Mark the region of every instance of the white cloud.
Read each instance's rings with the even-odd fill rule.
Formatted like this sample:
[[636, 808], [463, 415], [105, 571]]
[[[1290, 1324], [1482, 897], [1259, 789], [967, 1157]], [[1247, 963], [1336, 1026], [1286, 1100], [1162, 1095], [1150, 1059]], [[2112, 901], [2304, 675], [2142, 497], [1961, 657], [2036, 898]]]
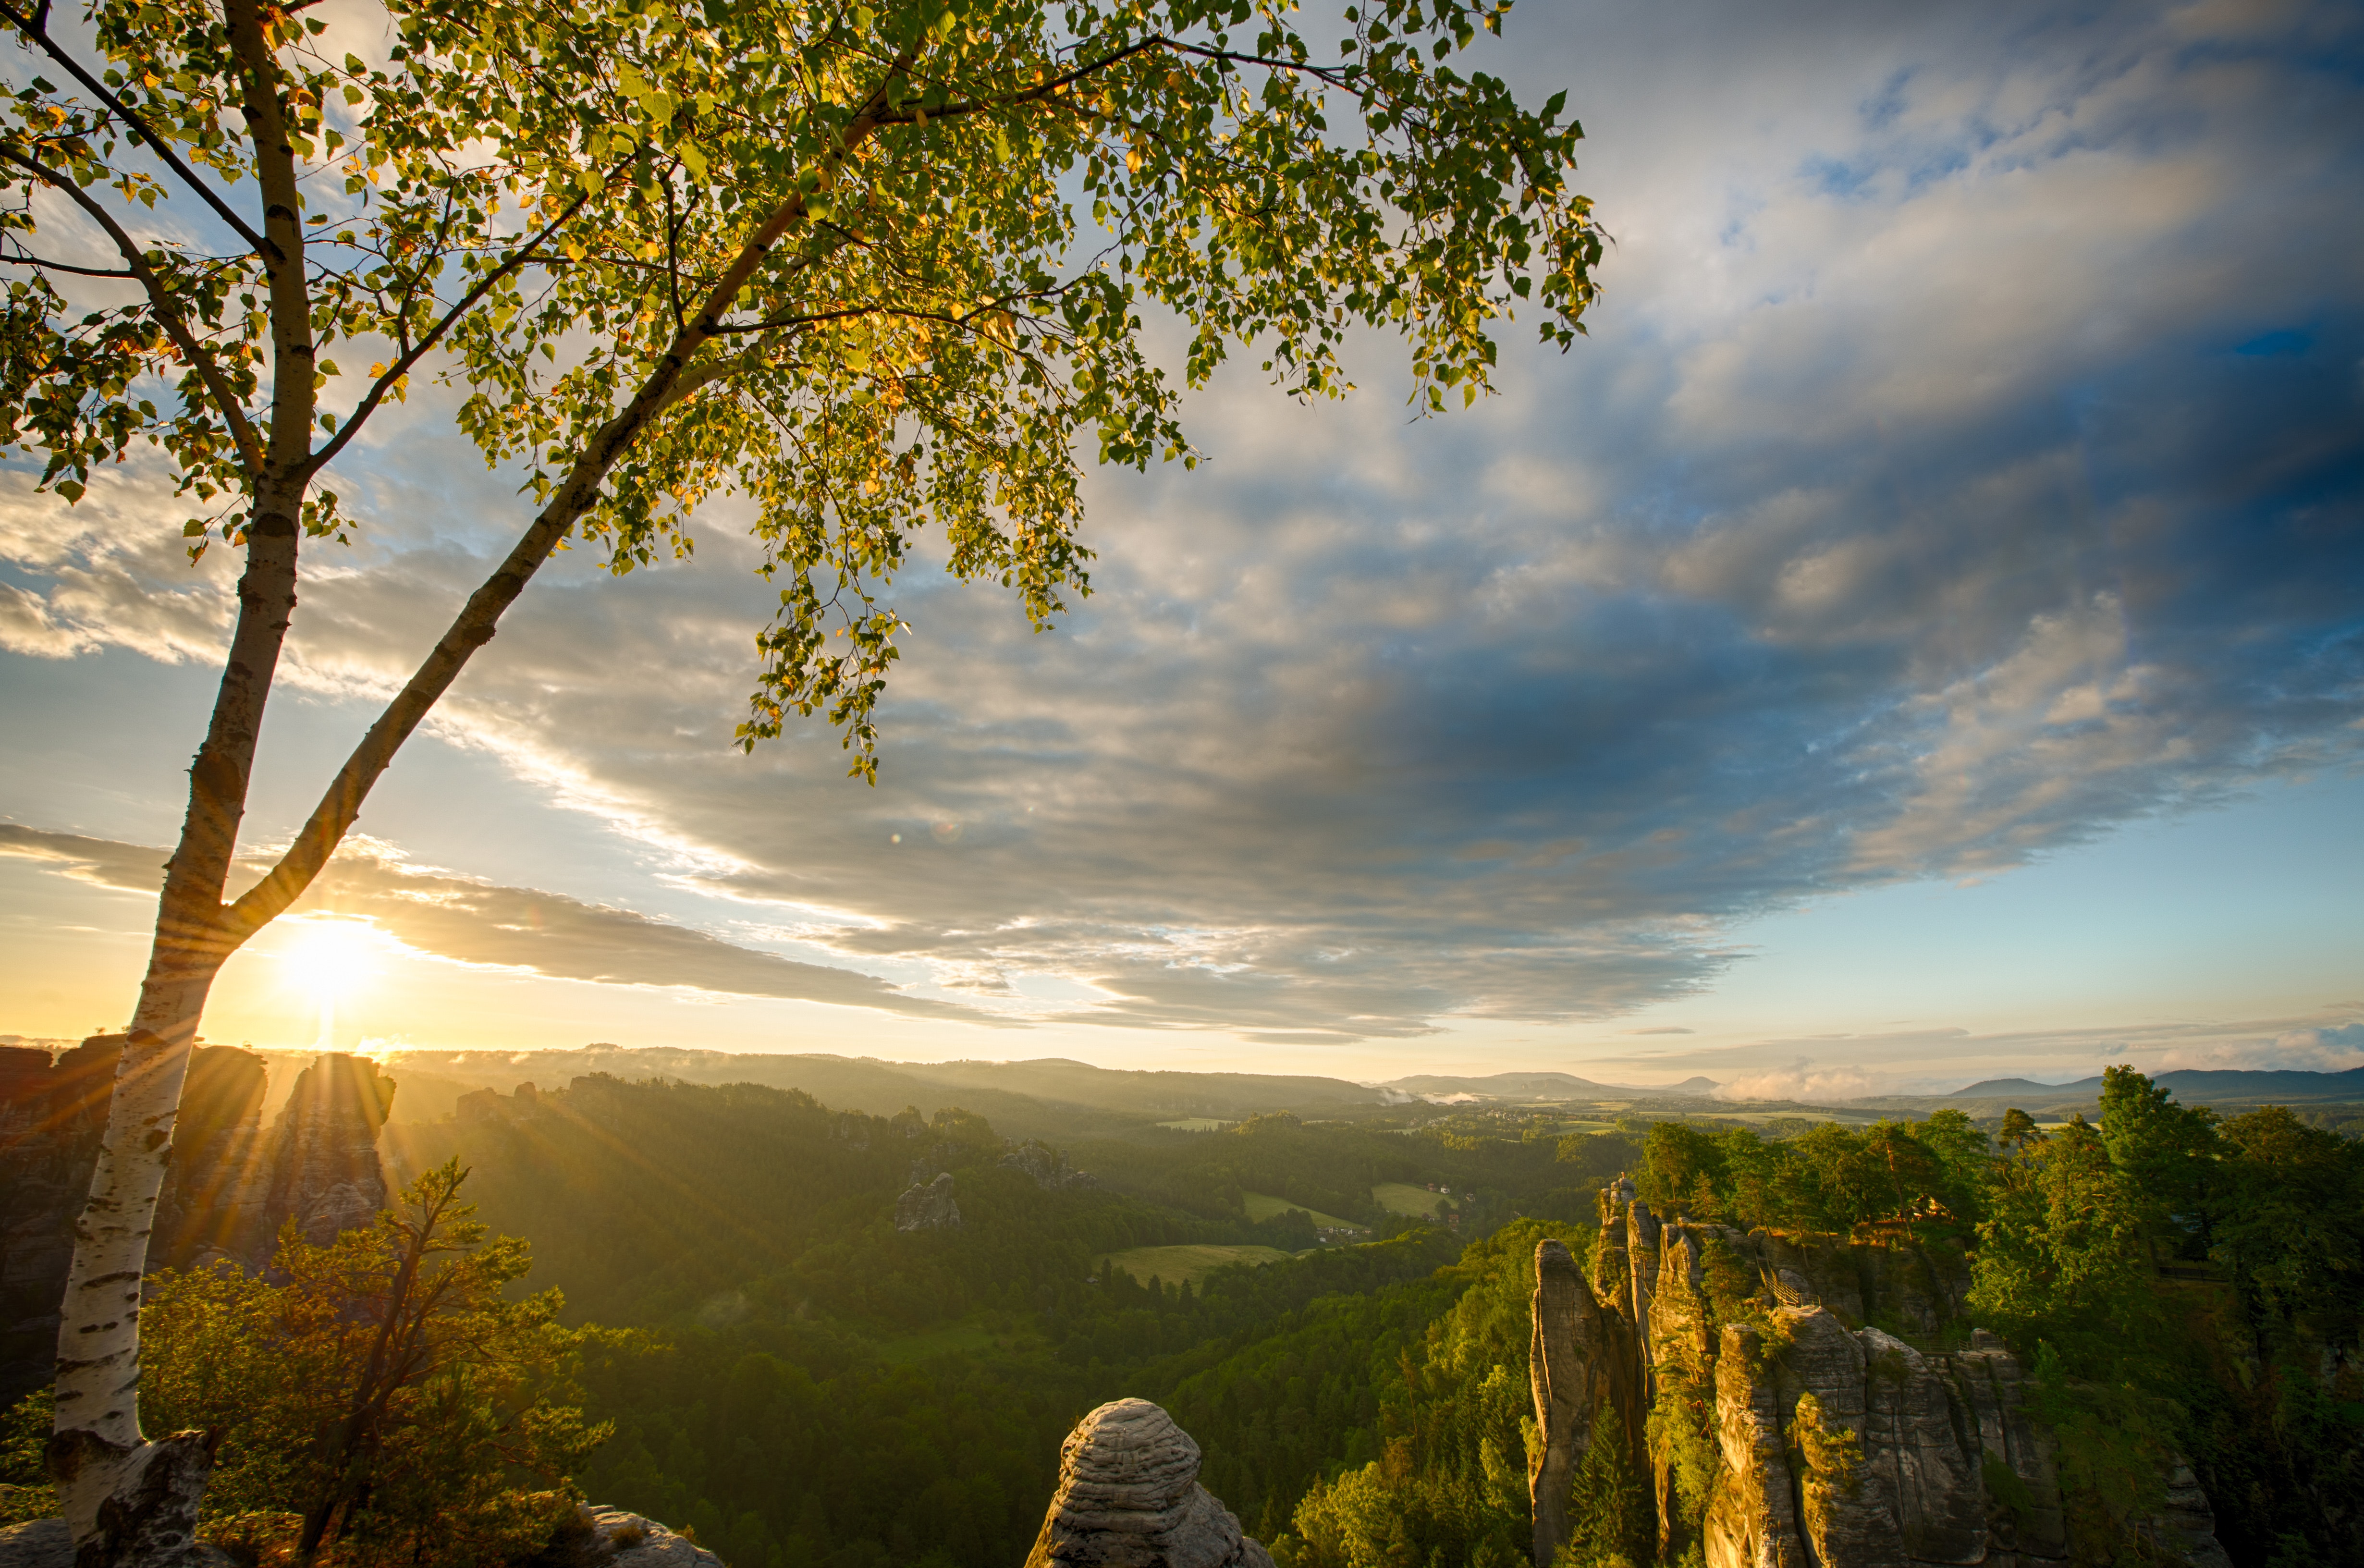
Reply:
[[1817, 1068], [1810, 1059], [1800, 1057], [1787, 1066], [1746, 1073], [1719, 1084], [1713, 1092], [1714, 1098], [1728, 1100], [1788, 1100], [1810, 1103], [1843, 1102], [1879, 1093], [1874, 1076], [1858, 1067], [1839, 1066]]

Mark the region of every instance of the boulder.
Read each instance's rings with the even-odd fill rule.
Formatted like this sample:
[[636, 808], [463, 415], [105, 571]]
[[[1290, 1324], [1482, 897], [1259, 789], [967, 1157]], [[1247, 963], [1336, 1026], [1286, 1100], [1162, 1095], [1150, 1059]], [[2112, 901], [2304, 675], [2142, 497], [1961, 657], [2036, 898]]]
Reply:
[[1145, 1400], [1127, 1398], [1102, 1405], [1086, 1416], [1062, 1445], [1059, 1485], [1024, 1568], [1267, 1568], [1272, 1561], [1261, 1543], [1243, 1533], [1236, 1518], [1198, 1483], [1201, 1451], [1161, 1407]]
[[954, 1179], [949, 1172], [939, 1173], [932, 1182], [912, 1185], [898, 1199], [894, 1223], [898, 1231], [957, 1228], [963, 1223], [954, 1196]]

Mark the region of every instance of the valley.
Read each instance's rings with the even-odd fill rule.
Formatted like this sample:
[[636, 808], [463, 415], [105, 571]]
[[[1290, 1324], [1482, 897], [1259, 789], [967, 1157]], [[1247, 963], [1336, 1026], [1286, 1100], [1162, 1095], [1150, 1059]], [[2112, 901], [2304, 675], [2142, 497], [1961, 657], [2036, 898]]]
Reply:
[[[449, 1111], [405, 1115], [411, 1062], [334, 1069], [369, 1093], [304, 1089], [267, 1116], [262, 1070], [206, 1054], [198, 1115], [296, 1169], [327, 1171], [307, 1138], [383, 1168], [386, 1190], [455, 1161], [484, 1221], [531, 1247], [531, 1286], [557, 1291], [564, 1321], [603, 1327], [577, 1353], [585, 1417], [613, 1427], [579, 1473], [585, 1495], [686, 1529], [733, 1568], [992, 1568], [1021, 1560], [1056, 1482], [1060, 1440], [1094, 1406], [1132, 1396], [1161, 1404], [1203, 1451], [1201, 1479], [1284, 1568], [1355, 1568], [1415, 1544], [1422, 1561], [1507, 1568], [1529, 1556], [1529, 1367], [1538, 1246], [1562, 1242], [1599, 1303], [1584, 1357], [1626, 1445], [1597, 1507], [1590, 1529], [1633, 1562], [1690, 1562], [1762, 1483], [1711, 1456], [1730, 1410], [1815, 1388], [1830, 1410], [1862, 1394], [1768, 1370], [1734, 1394], [1724, 1367], [1778, 1367], [1797, 1303], [1922, 1358], [2009, 1352], [2054, 1467], [2026, 1472], [2061, 1498], [2030, 1562], [2104, 1562], [2113, 1531], [2145, 1529], [2179, 1463], [2212, 1500], [2207, 1539], [2235, 1564], [2286, 1562], [2288, 1540], [2336, 1541], [2358, 1462], [2356, 1254], [2364, 1179], [2343, 1101], [2278, 1109], [2190, 1106], [2135, 1081], [2105, 1083], [2091, 1108], [1937, 1105], [1918, 1118], [1834, 1107], [1625, 1100], [1602, 1131], [1591, 1100], [1387, 1101], [1360, 1086], [1281, 1081], [1274, 1094], [1305, 1109], [1249, 1109], [1254, 1084], [1031, 1065], [1005, 1077], [971, 1063], [949, 1087], [927, 1070], [821, 1062], [872, 1109], [762, 1083], [690, 1081], [722, 1068], [683, 1054], [619, 1059], [559, 1084], [541, 1062], [434, 1062]], [[12, 1079], [10, 1255], [62, 1217], [25, 1208], [35, 1168], [66, 1191], [90, 1101], [40, 1099], [50, 1073]], [[2068, 1191], [2116, 1216], [2101, 1231], [2049, 1219]], [[1234, 1114], [1220, 1131], [1159, 1127], [1177, 1101]], [[1006, 1107], [1025, 1139], [955, 1101], [962, 1095]], [[750, 1058], [749, 1074], [806, 1076], [808, 1063]], [[1874, 1561], [1828, 1539], [1817, 1549], [1836, 1568]], [[19, 1359], [12, 1398], [39, 1375]]]

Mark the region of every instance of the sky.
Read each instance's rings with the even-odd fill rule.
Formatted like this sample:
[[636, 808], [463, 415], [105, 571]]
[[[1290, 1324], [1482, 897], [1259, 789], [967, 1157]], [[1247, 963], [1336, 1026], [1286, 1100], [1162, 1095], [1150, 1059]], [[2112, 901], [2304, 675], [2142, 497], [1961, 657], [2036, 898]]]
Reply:
[[[1562, 88], [1589, 132], [1578, 179], [1611, 238], [1589, 337], [1564, 357], [1506, 337], [1495, 399], [1412, 422], [1397, 345], [1358, 340], [1354, 398], [1299, 407], [1235, 364], [1183, 411], [1206, 462], [1087, 481], [1094, 595], [1039, 636], [1003, 593], [913, 571], [894, 600], [917, 629], [886, 704], [877, 786], [848, 780], [834, 736], [815, 728], [744, 755], [733, 748], [768, 598], [731, 503], [700, 514], [695, 561], [615, 579], [580, 550], [546, 569], [371, 799], [354, 840], [296, 914], [231, 962], [207, 1011], [206, 1038], [286, 1048], [552, 1049], [589, 1042], [1392, 1076], [1542, 1068], [1643, 1084], [1708, 1073], [1736, 1094], [1833, 1097], [2140, 1067], [2364, 1065], [2364, 10], [2346, 5], [1526, 4], [1486, 63], [1533, 103]], [[229, 615], [226, 551], [190, 569], [159, 475], [132, 465], [69, 512], [15, 464], [0, 489], [0, 1033], [71, 1039], [126, 1017]], [[246, 843], [281, 843], [381, 701], [525, 518], [512, 475], [488, 473], [429, 393], [358, 443], [332, 481], [368, 525], [353, 548], [316, 547], [264, 742]]]

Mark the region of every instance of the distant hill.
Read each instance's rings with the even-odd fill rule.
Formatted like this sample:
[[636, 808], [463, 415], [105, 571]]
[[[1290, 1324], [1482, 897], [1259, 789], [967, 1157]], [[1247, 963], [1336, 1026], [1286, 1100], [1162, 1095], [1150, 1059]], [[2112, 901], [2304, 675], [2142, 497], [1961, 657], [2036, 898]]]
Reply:
[[[2154, 1083], [2173, 1091], [2183, 1104], [2364, 1102], [2364, 1067], [2331, 1073], [2304, 1070], [2174, 1070], [2151, 1075]], [[2044, 1084], [2023, 1078], [1986, 1080], [1953, 1093], [1949, 1099], [2047, 1098], [2056, 1101], [2098, 1098], [2104, 1080], [2098, 1075], [2062, 1084]]]
[[564, 1088], [574, 1077], [604, 1073], [630, 1083], [656, 1077], [708, 1085], [740, 1083], [801, 1090], [831, 1106], [887, 1117], [910, 1105], [926, 1116], [953, 1105], [975, 1112], [1012, 1136], [1068, 1138], [1160, 1121], [1208, 1118], [1231, 1120], [1284, 1109], [1309, 1119], [1331, 1119], [1381, 1108], [1387, 1098], [1377, 1091], [1338, 1079], [1238, 1073], [1115, 1071], [1060, 1058], [1009, 1062], [909, 1063], [827, 1054], [783, 1054], [594, 1044], [573, 1051], [403, 1051], [395, 1064], [414, 1091], [407, 1100], [397, 1094], [396, 1120], [431, 1120], [452, 1108], [458, 1094], [484, 1086], [507, 1091], [524, 1082], [545, 1091]]
[[2082, 1081], [2082, 1087], [2080, 1084], [2048, 1084], [2020, 1077], [1982, 1081], [1945, 1096], [1948, 1098], [1990, 1098], [2017, 1096], [2078, 1095], [2081, 1094], [2097, 1094], [2102, 1081], [2098, 1077]]
[[1559, 1072], [1511, 1072], [1482, 1076], [1412, 1075], [1383, 1084], [1378, 1087], [1422, 1096], [1468, 1095], [1486, 1098], [1633, 1100], [1659, 1097], [1705, 1097], [1719, 1086], [1713, 1080], [1699, 1075], [1674, 1085], [1642, 1087], [1604, 1084]]
[[1328, 1077], [1201, 1072], [1111, 1070], [1064, 1058], [1003, 1062], [966, 1061], [890, 1064], [898, 1072], [943, 1086], [979, 1085], [1064, 1103], [1159, 1118], [1235, 1118], [1284, 1109], [1307, 1118], [1329, 1118], [1378, 1108], [1386, 1097], [1359, 1084]]

